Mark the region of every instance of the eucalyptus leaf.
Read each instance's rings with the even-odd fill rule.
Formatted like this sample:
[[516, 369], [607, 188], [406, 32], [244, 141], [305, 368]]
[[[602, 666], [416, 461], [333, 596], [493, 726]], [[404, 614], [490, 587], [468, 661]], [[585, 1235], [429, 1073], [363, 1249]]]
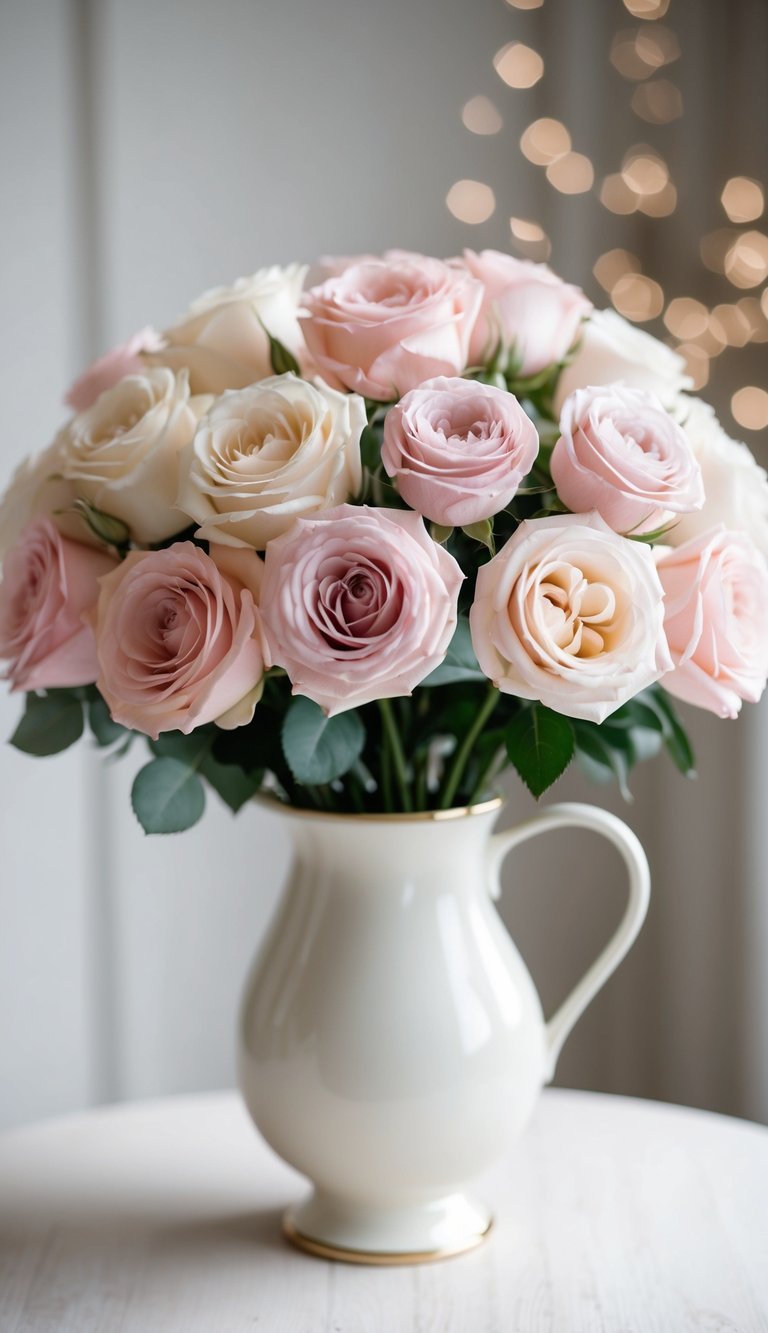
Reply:
[[98, 745], [103, 748], [111, 745], [125, 736], [127, 729], [112, 719], [106, 703], [100, 695], [88, 700], [87, 707], [88, 720], [91, 731]]
[[454, 634], [442, 663], [431, 672], [419, 685], [426, 687], [448, 685], [465, 681], [487, 681], [479, 665], [473, 648], [469, 621], [464, 617], [459, 617]]
[[205, 791], [197, 772], [179, 759], [168, 757], [160, 757], [152, 760], [139, 771], [132, 786], [131, 803], [139, 823], [147, 834], [166, 834], [184, 831], [199, 821], [205, 809]]
[[297, 696], [291, 704], [286, 714], [282, 729], [282, 745], [285, 758], [295, 780], [303, 785], [324, 785], [346, 774], [361, 756], [365, 743], [365, 729], [359, 715], [352, 710], [328, 717], [315, 702], [303, 696]]
[[219, 763], [211, 754], [207, 754], [200, 765], [199, 771], [229, 808], [236, 814], [246, 802], [252, 798], [262, 785], [264, 774], [263, 769], [247, 772], [235, 765]]
[[531, 792], [537, 798], [562, 775], [574, 754], [574, 729], [570, 719], [537, 703], [528, 707], [523, 708], [507, 727], [504, 736], [508, 757]]
[[84, 726], [83, 705], [75, 694], [64, 689], [46, 695], [28, 694], [25, 711], [10, 741], [13, 746], [22, 752], [39, 757], [49, 756], [64, 751], [76, 742], [82, 734]]

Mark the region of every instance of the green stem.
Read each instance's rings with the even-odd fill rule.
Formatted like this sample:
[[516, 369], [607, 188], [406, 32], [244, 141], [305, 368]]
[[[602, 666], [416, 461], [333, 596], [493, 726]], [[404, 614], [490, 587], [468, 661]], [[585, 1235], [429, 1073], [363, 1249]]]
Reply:
[[468, 804], [473, 805], [478, 801], [490, 780], [496, 777], [502, 766], [506, 751], [504, 746], [500, 746], [492, 755], [489, 761], [482, 770], [468, 799]]
[[475, 719], [457, 750], [448, 774], [439, 803], [440, 810], [450, 808], [462, 778], [474, 744], [495, 708], [499, 698], [499, 692], [494, 685], [490, 685], [485, 700], [478, 710]]
[[393, 766], [403, 811], [409, 814], [412, 810], [412, 803], [408, 785], [408, 779], [405, 758], [399, 734], [389, 699], [379, 699], [378, 704], [382, 720], [383, 734], [386, 739]]

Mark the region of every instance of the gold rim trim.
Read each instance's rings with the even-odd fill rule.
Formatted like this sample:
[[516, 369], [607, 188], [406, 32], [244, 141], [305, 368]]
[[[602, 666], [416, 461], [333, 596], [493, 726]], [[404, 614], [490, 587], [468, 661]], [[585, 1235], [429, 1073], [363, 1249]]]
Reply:
[[404, 813], [328, 812], [296, 807], [269, 797], [254, 797], [256, 803], [264, 808], [287, 817], [310, 819], [322, 821], [345, 821], [382, 823], [391, 822], [441, 822], [499, 811], [504, 803], [503, 798], [497, 797], [468, 806], [445, 809]]
[[435, 1250], [408, 1252], [377, 1252], [337, 1246], [308, 1237], [297, 1229], [289, 1213], [283, 1216], [283, 1235], [294, 1247], [315, 1257], [342, 1263], [373, 1266], [403, 1266], [434, 1262], [458, 1256], [475, 1249], [486, 1240], [493, 1227], [493, 1218], [490, 1219], [485, 1229], [460, 1245]]

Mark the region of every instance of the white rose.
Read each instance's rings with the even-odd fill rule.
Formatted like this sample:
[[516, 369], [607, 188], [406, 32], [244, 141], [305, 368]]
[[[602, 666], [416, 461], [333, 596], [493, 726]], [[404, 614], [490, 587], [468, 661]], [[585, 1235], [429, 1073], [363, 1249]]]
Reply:
[[179, 482], [179, 453], [193, 438], [200, 412], [208, 406], [209, 399], [191, 399], [186, 371], [177, 375], [167, 368], [154, 368], [141, 375], [130, 375], [100, 395], [94, 405], [74, 418], [61, 434], [63, 476], [74, 484], [77, 494], [96, 507], [126, 523], [134, 540], [142, 544], [162, 541], [188, 526], [189, 518], [175, 506]]
[[495, 557], [479, 569], [470, 619], [472, 641], [480, 667], [502, 692], [537, 701], [564, 715], [599, 722], [671, 668], [671, 659], [663, 629], [663, 591], [650, 547], [617, 535], [596, 513], [550, 517], [524, 521]]
[[667, 407], [681, 391], [690, 386], [691, 381], [685, 374], [684, 359], [656, 338], [634, 326], [611, 310], [595, 311], [583, 327], [582, 340], [572, 362], [565, 367], [558, 381], [554, 400], [555, 412], [558, 417], [563, 402], [576, 389], [621, 381], [628, 386], [654, 392]]
[[71, 511], [76, 494], [73, 484], [61, 478], [62, 454], [60, 443], [57, 439], [44, 450], [23, 460], [16, 469], [0, 501], [0, 557], [16, 543], [23, 529], [32, 519], [42, 515], [50, 515], [62, 534], [81, 540], [88, 540], [86, 525], [79, 515]]
[[757, 547], [768, 557], [768, 476], [756, 460], [747, 445], [730, 438], [719, 423], [711, 406], [702, 400], [680, 396], [675, 412], [682, 424], [702, 472], [706, 500], [702, 509], [682, 517], [664, 540], [675, 547], [721, 524], [730, 531], [746, 533]]
[[243, 390], [226, 392], [202, 418], [193, 441], [184, 454], [178, 505], [200, 524], [199, 537], [231, 546], [250, 546], [263, 551], [268, 541], [289, 529], [299, 517], [306, 517], [344, 502], [359, 490], [361, 482], [360, 437], [367, 420], [362, 398], [337, 392], [318, 381], [313, 385], [290, 373], [265, 379]]
[[165, 346], [154, 358], [156, 364], [188, 369], [192, 392], [219, 394], [228, 389], [239, 389], [273, 374], [267, 331], [280, 342], [305, 366], [308, 362], [304, 341], [296, 315], [303, 282], [308, 267], [294, 264], [284, 268], [275, 266], [263, 269], [248, 277], [241, 277], [230, 287], [218, 287], [206, 292], [192, 304], [187, 314], [173, 327], [164, 331]]

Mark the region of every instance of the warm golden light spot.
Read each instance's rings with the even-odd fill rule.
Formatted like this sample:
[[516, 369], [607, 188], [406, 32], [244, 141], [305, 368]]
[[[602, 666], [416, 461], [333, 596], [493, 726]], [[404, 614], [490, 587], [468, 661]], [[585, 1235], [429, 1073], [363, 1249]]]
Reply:
[[664, 17], [669, 6], [669, 0], [624, 0], [625, 7], [633, 17], [646, 20], [656, 20]]
[[493, 64], [499, 76], [508, 86], [519, 89], [529, 88], [537, 83], [543, 75], [544, 65], [542, 58], [535, 50], [520, 42], [511, 42], [499, 50], [494, 57]]
[[664, 306], [664, 295], [661, 286], [654, 280], [643, 275], [631, 273], [624, 276], [618, 280], [611, 292], [611, 301], [620, 314], [635, 322], [644, 322], [656, 318], [661, 312]]
[[768, 237], [755, 229], [742, 234], [735, 240], [725, 256], [725, 273], [731, 283], [740, 288], [749, 288], [761, 284], [768, 276]]
[[520, 10], [531, 10], [539, 8], [543, 5], [544, 0], [505, 0], [510, 7]]
[[710, 327], [722, 333], [723, 338], [728, 345], [735, 347], [743, 347], [750, 341], [751, 333], [751, 324], [744, 311], [734, 304], [722, 303], [715, 306], [712, 311]]
[[728, 228], [721, 228], [705, 235], [700, 242], [700, 253], [703, 264], [711, 271], [722, 274], [725, 270], [725, 259], [729, 250], [738, 236], [738, 232]]
[[638, 210], [638, 197], [628, 186], [620, 174], [615, 173], [605, 177], [601, 186], [599, 198], [604, 207], [614, 213], [621, 215], [628, 215]]
[[736, 421], [743, 427], [750, 430], [760, 430], [768, 427], [768, 392], [761, 388], [754, 386], [745, 386], [737, 391], [731, 398], [731, 411]]
[[497, 133], [503, 128], [503, 119], [493, 102], [486, 96], [478, 95], [466, 102], [462, 111], [462, 120], [464, 125], [470, 132], [480, 135], [492, 135]]
[[666, 217], [673, 213], [677, 206], [678, 199], [676, 187], [669, 181], [660, 192], [642, 197], [638, 202], [638, 210], [649, 217]]
[[690, 340], [704, 333], [709, 323], [709, 313], [706, 306], [701, 302], [692, 298], [680, 297], [672, 300], [664, 314], [664, 322], [668, 330], [677, 337], [683, 340]]
[[754, 296], [741, 297], [736, 303], [737, 307], [744, 315], [749, 325], [750, 331], [750, 341], [761, 343], [768, 341], [768, 287], [763, 294], [765, 309], [758, 298]]
[[723, 330], [719, 323], [710, 316], [708, 320], [707, 328], [703, 332], [687, 340], [692, 342], [711, 358], [718, 356], [724, 349], [727, 344]]
[[553, 118], [545, 117], [532, 122], [523, 133], [520, 140], [521, 151], [527, 159], [537, 165], [546, 166], [569, 151], [571, 147], [571, 137], [565, 125]]
[[611, 292], [619, 279], [629, 273], [637, 273], [642, 268], [639, 259], [629, 251], [620, 248], [616, 248], [600, 255], [592, 268], [594, 276], [606, 292]]
[[744, 223], [755, 220], [762, 214], [765, 204], [763, 188], [758, 181], [743, 176], [730, 178], [721, 193], [721, 202], [725, 212], [731, 221], [737, 223]]
[[687, 373], [693, 381], [692, 390], [697, 391], [703, 388], [709, 380], [710, 364], [710, 359], [707, 353], [702, 348], [695, 344], [686, 342], [678, 345], [675, 350], [684, 357]]
[[546, 260], [551, 253], [551, 242], [541, 226], [534, 221], [510, 217], [510, 228], [518, 249], [529, 258], [539, 260]]
[[475, 225], [487, 221], [493, 214], [496, 204], [494, 192], [487, 184], [472, 180], [459, 180], [451, 187], [446, 198], [446, 203], [449, 210], [459, 221]]
[[659, 78], [638, 84], [633, 93], [631, 101], [631, 108], [638, 117], [652, 124], [665, 124], [679, 118], [683, 111], [682, 96], [678, 87], [667, 79]]
[[554, 188], [565, 194], [583, 193], [590, 190], [594, 181], [594, 169], [590, 160], [586, 155], [576, 152], [569, 152], [549, 164], [546, 170], [547, 179]]
[[662, 158], [651, 148], [646, 145], [636, 145], [625, 154], [622, 165], [621, 175], [624, 181], [636, 195], [652, 195], [661, 192], [669, 180], [669, 171]]
[[649, 30], [623, 30], [616, 33], [611, 47], [610, 60], [619, 73], [629, 80], [639, 82], [649, 77], [663, 66], [679, 58], [680, 48], [676, 36], [668, 29], [659, 26]]

